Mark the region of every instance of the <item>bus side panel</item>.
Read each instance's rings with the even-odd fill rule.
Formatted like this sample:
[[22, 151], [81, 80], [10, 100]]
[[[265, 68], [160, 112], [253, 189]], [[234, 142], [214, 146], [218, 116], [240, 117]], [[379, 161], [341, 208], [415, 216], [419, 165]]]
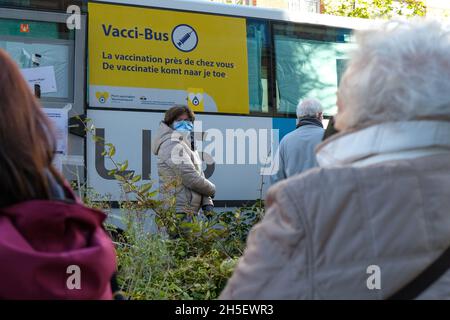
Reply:
[[[265, 175], [270, 171], [275, 159], [273, 150], [277, 149], [279, 138], [279, 130], [272, 130], [272, 118], [239, 116], [211, 115], [197, 114], [195, 128], [197, 133], [196, 144], [199, 150], [205, 153], [203, 157], [205, 173], [216, 186], [217, 191], [215, 200], [222, 203], [241, 201], [253, 201], [265, 195], [269, 182], [269, 176]], [[97, 135], [104, 136], [107, 142], [114, 144], [116, 149], [115, 161], [121, 162], [128, 160], [129, 166], [128, 170], [133, 170], [137, 174], [142, 175], [145, 180], [153, 180], [158, 188], [157, 157], [152, 155], [150, 142], [156, 136], [160, 122], [164, 116], [164, 112], [146, 112], [97, 110], [89, 109], [88, 116], [96, 127]], [[120, 189], [117, 181], [113, 179], [106, 173], [114, 167], [108, 160], [101, 156], [101, 148], [94, 143], [91, 138], [87, 138], [87, 174], [89, 186], [101, 194], [110, 194], [115, 201], [121, 199]], [[215, 164], [206, 165], [212, 157]], [[202, 143], [200, 131], [205, 136]], [[265, 172], [260, 171], [265, 168]]]

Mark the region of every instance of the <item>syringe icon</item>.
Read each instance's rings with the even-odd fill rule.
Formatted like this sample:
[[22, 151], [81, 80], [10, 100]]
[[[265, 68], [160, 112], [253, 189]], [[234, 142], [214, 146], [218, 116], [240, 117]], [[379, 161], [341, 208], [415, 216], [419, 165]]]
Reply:
[[179, 40], [177, 44], [181, 47], [191, 36], [191, 33], [195, 32], [193, 30], [187, 33]]

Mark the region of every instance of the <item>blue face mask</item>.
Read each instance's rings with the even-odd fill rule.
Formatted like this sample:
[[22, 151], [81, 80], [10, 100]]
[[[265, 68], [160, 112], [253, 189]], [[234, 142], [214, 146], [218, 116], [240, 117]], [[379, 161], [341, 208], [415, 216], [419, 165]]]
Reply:
[[177, 131], [184, 132], [191, 132], [193, 129], [193, 124], [191, 121], [185, 120], [181, 120], [183, 121], [175, 121], [173, 124], [173, 129]]

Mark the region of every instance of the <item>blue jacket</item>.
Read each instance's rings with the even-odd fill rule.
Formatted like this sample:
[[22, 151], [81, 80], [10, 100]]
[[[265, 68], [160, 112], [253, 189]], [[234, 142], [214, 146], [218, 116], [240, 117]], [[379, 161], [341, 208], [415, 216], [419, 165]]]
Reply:
[[278, 171], [275, 166], [271, 176], [271, 184], [274, 184], [279, 181], [317, 166], [314, 149], [322, 141], [324, 133], [324, 129], [315, 124], [306, 124], [308, 125], [303, 125], [288, 134], [281, 140], [279, 148], [279, 162]]

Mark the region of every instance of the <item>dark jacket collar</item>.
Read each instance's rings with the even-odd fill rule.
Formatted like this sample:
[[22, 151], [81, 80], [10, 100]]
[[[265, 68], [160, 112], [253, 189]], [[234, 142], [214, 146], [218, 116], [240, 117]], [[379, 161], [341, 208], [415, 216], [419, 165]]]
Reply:
[[301, 117], [303, 118], [299, 118], [299, 123], [298, 121], [297, 128], [307, 125], [312, 125], [317, 126], [323, 128], [323, 126], [322, 122], [318, 119], [314, 117]]

